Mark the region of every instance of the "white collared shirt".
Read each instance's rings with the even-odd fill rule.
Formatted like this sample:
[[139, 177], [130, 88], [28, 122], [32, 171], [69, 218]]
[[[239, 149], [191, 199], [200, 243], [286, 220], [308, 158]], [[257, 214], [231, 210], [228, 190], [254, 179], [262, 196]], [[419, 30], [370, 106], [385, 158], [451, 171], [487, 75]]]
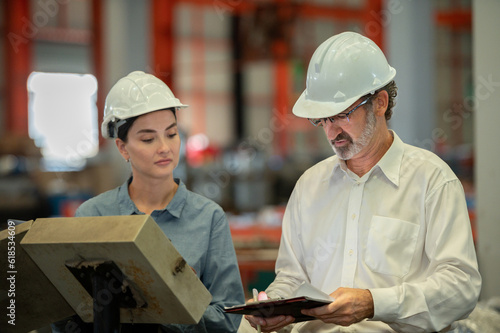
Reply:
[[346, 168], [345, 163], [334, 156], [322, 161], [306, 171], [298, 181], [289, 200], [283, 222], [282, 238], [276, 266], [277, 277], [267, 290], [271, 297], [289, 297], [302, 281], [307, 281], [329, 295], [340, 287], [369, 289], [373, 296], [375, 311], [374, 318], [345, 328], [314, 321], [296, 324], [296, 332], [333, 332], [337, 331], [356, 332], [390, 332], [394, 329], [412, 332], [429, 332], [442, 330], [455, 321], [468, 315], [474, 309], [480, 291], [481, 281], [462, 184], [445, 162], [431, 152], [405, 144], [393, 131], [394, 142], [380, 161], [365, 176], [359, 177]]

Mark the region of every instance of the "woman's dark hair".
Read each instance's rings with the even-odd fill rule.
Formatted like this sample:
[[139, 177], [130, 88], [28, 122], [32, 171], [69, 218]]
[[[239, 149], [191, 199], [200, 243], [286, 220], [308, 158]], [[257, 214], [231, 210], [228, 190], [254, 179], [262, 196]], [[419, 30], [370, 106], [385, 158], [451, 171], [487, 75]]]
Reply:
[[138, 117], [139, 116], [134, 116], [136, 117], [133, 117], [126, 119], [125, 123], [118, 128], [117, 131], [117, 137], [123, 141], [123, 142], [127, 142], [127, 138], [128, 132], [130, 128], [135, 121]]
[[[126, 143], [127, 141], [128, 132], [132, 125], [139, 116], [137, 116], [126, 119], [125, 123], [118, 128], [117, 133], [117, 137]], [[177, 119], [176, 116], [176, 109], [174, 108], [164, 109], [166, 110], [171, 110], [173, 114], [175, 119]]]

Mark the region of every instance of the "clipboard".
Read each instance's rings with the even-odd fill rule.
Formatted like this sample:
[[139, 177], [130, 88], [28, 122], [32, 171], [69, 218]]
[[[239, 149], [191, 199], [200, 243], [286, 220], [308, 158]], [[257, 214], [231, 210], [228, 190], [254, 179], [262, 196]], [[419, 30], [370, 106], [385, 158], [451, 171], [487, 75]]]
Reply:
[[312, 320], [315, 320], [316, 318], [302, 314], [301, 309], [308, 309], [323, 306], [331, 303], [333, 300], [318, 299], [306, 296], [295, 297], [282, 299], [273, 299], [245, 304], [228, 307], [224, 309], [226, 313], [243, 314], [265, 317], [271, 317], [281, 315], [290, 315], [294, 317], [296, 322], [300, 322]]

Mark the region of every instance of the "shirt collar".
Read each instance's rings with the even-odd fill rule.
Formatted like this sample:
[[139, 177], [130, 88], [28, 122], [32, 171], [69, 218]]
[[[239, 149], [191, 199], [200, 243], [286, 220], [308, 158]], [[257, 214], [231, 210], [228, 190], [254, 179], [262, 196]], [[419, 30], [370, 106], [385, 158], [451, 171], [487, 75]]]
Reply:
[[[168, 211], [173, 217], [179, 218], [185, 206], [187, 197], [188, 191], [184, 183], [180, 179], [176, 178], [174, 180], [178, 185], [177, 191], [172, 199], [165, 209], [160, 211]], [[129, 194], [128, 187], [132, 180], [131, 176], [125, 183], [120, 186], [118, 196], [119, 197], [120, 213], [123, 215], [127, 215], [142, 214], [131, 199]]]
[[173, 216], [177, 218], [179, 218], [186, 204], [187, 200], [188, 191], [185, 185], [180, 179], [176, 178], [173, 180], [178, 184], [178, 188], [174, 196], [168, 205], [167, 204], [166, 210]]
[[399, 186], [400, 176], [400, 170], [403, 156], [404, 152], [404, 144], [397, 134], [394, 131], [390, 130], [391, 134], [392, 134], [394, 139], [392, 144], [388, 150], [377, 164], [378, 166], [388, 179], [397, 186]]
[[120, 214], [123, 215], [127, 215], [140, 214], [139, 210], [137, 208], [129, 196], [128, 187], [132, 180], [132, 176], [129, 179], [122, 184], [119, 188], [118, 194], [118, 198]]

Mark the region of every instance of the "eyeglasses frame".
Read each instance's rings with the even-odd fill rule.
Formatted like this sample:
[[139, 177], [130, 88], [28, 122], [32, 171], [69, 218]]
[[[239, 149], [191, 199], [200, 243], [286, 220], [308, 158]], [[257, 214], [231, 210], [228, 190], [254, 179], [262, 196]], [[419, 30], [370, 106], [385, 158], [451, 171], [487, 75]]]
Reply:
[[[356, 110], [363, 105], [364, 105], [375, 95], [370, 95], [359, 104], [347, 113], [340, 113], [336, 115], [328, 117], [320, 118], [308, 118], [312, 125], [316, 127], [321, 126], [323, 119], [326, 124], [326, 120], [330, 120], [331, 123], [334, 123], [335, 119], [335, 117], [339, 118], [339, 116], [341, 116], [341, 120], [347, 119], [347, 122], [349, 122], [349, 116]], [[319, 119], [319, 122], [317, 123], [314, 122], [313, 119]], [[344, 116], [347, 118], [342, 118]]]

